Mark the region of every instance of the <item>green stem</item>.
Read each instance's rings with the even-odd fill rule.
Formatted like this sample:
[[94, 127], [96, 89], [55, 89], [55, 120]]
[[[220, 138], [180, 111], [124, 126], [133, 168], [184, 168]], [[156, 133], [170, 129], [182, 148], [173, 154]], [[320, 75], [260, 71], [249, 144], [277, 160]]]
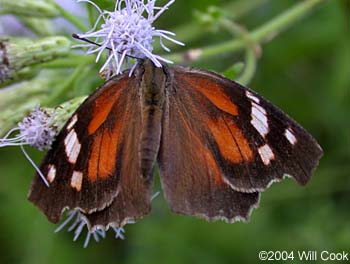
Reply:
[[254, 76], [256, 69], [257, 64], [256, 55], [253, 49], [247, 49], [245, 59], [245, 67], [243, 72], [241, 75], [238, 79], [236, 79], [237, 82], [243, 85], [248, 85]]
[[[270, 40], [277, 35], [282, 31], [293, 24], [309, 12], [318, 4], [326, 0], [306, 0], [290, 8], [270, 21], [266, 23], [260, 27], [254, 30], [249, 34], [249, 38], [256, 43], [260, 43], [265, 42]], [[229, 52], [233, 52], [241, 49], [245, 47], [246, 43], [245, 39], [235, 39], [213, 46], [211, 46], [201, 49], [201, 54], [199, 58], [202, 59], [211, 57], [216, 56], [223, 53]], [[181, 62], [183, 59], [183, 53], [177, 53], [166, 57], [175, 62]]]
[[[242, 17], [253, 10], [258, 8], [267, 2], [269, 0], [245, 0], [247, 1], [230, 2], [226, 5], [220, 8], [224, 10], [229, 10], [227, 13], [227, 17], [230, 19], [236, 20]], [[208, 30], [204, 30], [201, 24], [195, 21], [183, 24], [171, 30], [176, 33], [177, 38], [181, 41], [185, 43], [189, 43], [193, 42], [201, 37], [206, 34], [208, 34]], [[177, 49], [179, 46], [171, 42], [166, 45], [171, 49]], [[154, 42], [156, 50], [161, 50], [160, 45]]]
[[244, 85], [246, 85], [250, 82], [253, 77], [255, 73], [257, 62], [257, 54], [260, 49], [259, 45], [253, 41], [250, 37], [249, 32], [248, 32], [242, 27], [227, 19], [222, 19], [220, 22], [221, 25], [235, 36], [245, 41], [246, 48], [245, 63], [244, 70], [240, 77], [236, 80], [238, 82]]
[[302, 17], [312, 10], [316, 6], [325, 0], [306, 0], [298, 4], [297, 4], [288, 10], [283, 13], [279, 15], [274, 19], [268, 22], [262, 26], [252, 33], [252, 38], [258, 42], [269, 41], [274, 37], [294, 23], [298, 21]]
[[93, 64], [95, 59], [93, 56], [89, 56], [72, 53], [70, 53], [72, 54], [65, 58], [58, 59], [54, 61], [47, 62], [40, 65], [41, 68], [59, 68], [76, 67], [81, 64], [83, 63], [86, 64]]

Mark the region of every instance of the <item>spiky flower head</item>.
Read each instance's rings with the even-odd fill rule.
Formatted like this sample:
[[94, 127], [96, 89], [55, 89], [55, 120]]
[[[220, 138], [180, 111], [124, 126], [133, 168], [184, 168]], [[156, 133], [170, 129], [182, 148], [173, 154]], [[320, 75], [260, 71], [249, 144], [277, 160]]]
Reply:
[[31, 146], [35, 147], [41, 151], [47, 149], [49, 149], [52, 143], [57, 132], [56, 127], [51, 125], [51, 123], [53, 116], [36, 106], [36, 109], [26, 117], [22, 121], [18, 123], [19, 132], [25, 143]]
[[[8, 132], [4, 137], [5, 138], [0, 138], [0, 147], [11, 146], [20, 146], [23, 152], [26, 157], [36, 170], [46, 185], [49, 186], [49, 185], [45, 177], [34, 163], [26, 152], [23, 147], [25, 145], [29, 145], [38, 149], [42, 151], [42, 150], [49, 149], [58, 131], [56, 126], [53, 123], [54, 113], [50, 113], [37, 106], [33, 111], [20, 122], [19, 122], [17, 127], [15, 127]], [[15, 137], [11, 137], [12, 134], [15, 134]]]
[[[29, 145], [38, 149], [41, 151], [47, 149], [49, 149], [52, 143], [57, 132], [57, 127], [52, 124], [53, 118], [54, 117], [53, 113], [49, 113], [38, 106], [28, 115], [29, 116], [24, 117], [22, 121], [18, 123], [18, 126], [14, 128], [7, 133], [4, 138], [0, 139], [0, 147], [6, 146], [10, 146]], [[18, 133], [16, 136], [12, 138], [9, 136], [17, 131]]]
[[[85, 227], [88, 229], [86, 235], [84, 243], [84, 247], [85, 249], [88, 245], [92, 236], [96, 242], [98, 242], [106, 237], [106, 232], [107, 230], [101, 227], [98, 227], [92, 230], [89, 229], [89, 223], [84, 214], [82, 214], [78, 209], [68, 210], [66, 219], [54, 232], [59, 232], [66, 226], [70, 223], [70, 226], [68, 227], [68, 231], [74, 231], [73, 241], [76, 241], [82, 234]], [[115, 238], [124, 239], [124, 235], [125, 231], [123, 227], [119, 227], [111, 226], [111, 228], [115, 233]], [[133, 221], [129, 221], [128, 224], [134, 223]]]
[[[67, 216], [65, 220], [56, 228], [55, 233], [59, 232], [67, 226], [69, 225], [68, 232], [74, 231], [73, 241], [75, 241], [81, 236], [86, 226], [87, 231], [84, 243], [84, 248], [87, 248], [92, 236], [96, 242], [98, 242], [106, 237], [106, 234], [108, 230], [114, 231], [116, 239], [125, 239], [125, 231], [124, 226], [127, 224], [133, 224], [136, 222], [133, 220], [129, 220], [122, 226], [116, 226], [110, 223], [107, 227], [99, 226], [94, 226], [92, 227], [87, 217], [78, 209], [71, 209], [65, 212]], [[160, 194], [157, 192], [151, 197], [151, 202]]]
[[[96, 62], [100, 59], [103, 51], [108, 50], [108, 57], [100, 71], [107, 70], [115, 74], [121, 73], [123, 64], [128, 61], [128, 56], [136, 58], [148, 58], [158, 67], [162, 66], [162, 62], [172, 63], [172, 62], [160, 56], [153, 53], [153, 43], [155, 38], [158, 37], [162, 48], [166, 51], [171, 51], [163, 44], [163, 38], [180, 45], [184, 44], [172, 38], [175, 34], [171, 32], [154, 28], [152, 24], [175, 0], [169, 1], [165, 6], [161, 7], [155, 6], [155, 0], [116, 0], [115, 8], [113, 12], [100, 9], [95, 3], [89, 0], [81, 0], [77, 2], [87, 2], [95, 6], [100, 14], [93, 28], [87, 33], [77, 35], [81, 38], [93, 39], [99, 46], [92, 44], [78, 45], [89, 47], [88, 54], [97, 52]], [[102, 18], [103, 20], [101, 28], [97, 29], [97, 25]]]

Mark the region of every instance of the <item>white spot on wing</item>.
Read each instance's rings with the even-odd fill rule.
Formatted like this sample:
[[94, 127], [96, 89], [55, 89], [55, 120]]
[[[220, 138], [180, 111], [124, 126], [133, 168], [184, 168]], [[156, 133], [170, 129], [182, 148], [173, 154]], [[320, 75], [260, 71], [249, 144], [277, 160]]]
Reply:
[[288, 141], [293, 145], [295, 145], [297, 143], [297, 139], [296, 138], [290, 129], [286, 129], [284, 134]]
[[52, 164], [51, 163], [48, 167], [49, 169], [47, 175], [47, 179], [51, 184], [55, 178], [56, 174], [56, 167]]
[[254, 127], [259, 133], [262, 137], [264, 137], [268, 134], [269, 130], [268, 121], [266, 116], [266, 112], [264, 108], [263, 108], [259, 105], [253, 102], [252, 101], [251, 122], [251, 123]]
[[262, 107], [256, 103], [254, 102], [252, 102], [252, 107], [254, 108], [266, 116], [266, 110]]
[[71, 180], [71, 187], [77, 189], [75, 190], [80, 191], [82, 186], [83, 174], [82, 172], [78, 171], [73, 171], [73, 172]]
[[69, 131], [72, 127], [73, 129], [73, 127], [78, 120], [77, 114], [75, 114], [72, 118], [70, 122], [67, 126], [67, 130]]
[[258, 147], [258, 152], [262, 160], [265, 165], [269, 165], [271, 160], [275, 159], [275, 157], [269, 145], [266, 144], [259, 148]]
[[66, 137], [64, 141], [66, 154], [70, 163], [75, 164], [77, 160], [81, 147], [81, 145], [78, 140], [77, 135], [74, 129], [72, 129]]
[[260, 102], [259, 98], [258, 98], [251, 93], [250, 91], [246, 91], [246, 96], [253, 101], [258, 104]]

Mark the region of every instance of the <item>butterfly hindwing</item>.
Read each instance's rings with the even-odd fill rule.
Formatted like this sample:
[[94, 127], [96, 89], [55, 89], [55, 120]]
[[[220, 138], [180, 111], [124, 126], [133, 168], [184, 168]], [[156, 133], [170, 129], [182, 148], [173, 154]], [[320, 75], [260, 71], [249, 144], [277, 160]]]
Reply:
[[211, 149], [225, 179], [234, 189], [245, 192], [262, 191], [274, 181], [282, 179], [284, 175], [289, 175], [301, 184], [305, 184], [310, 178], [322, 154], [322, 150], [313, 137], [292, 119], [272, 104], [251, 90], [240, 85], [217, 74], [206, 71], [180, 67], [175, 67], [174, 74], [175, 98], [180, 89], [189, 98], [188, 103], [183, 107], [190, 111], [194, 126], [202, 122], [202, 128], [198, 128], [202, 143], [207, 145]]
[[167, 87], [166, 101], [163, 112], [162, 134], [161, 145], [158, 160], [162, 185], [165, 196], [173, 211], [179, 213], [203, 217], [208, 220], [223, 219], [232, 222], [238, 219], [242, 219], [247, 220], [252, 209], [258, 206], [259, 200], [259, 193], [243, 193], [235, 191], [225, 180], [222, 176], [220, 165], [215, 158], [220, 154], [210, 147], [212, 141], [210, 133], [208, 130], [209, 121], [205, 111], [207, 105], [193, 97], [198, 96], [195, 91], [192, 92], [183, 86], [188, 84], [176, 81], [176, 75], [170, 87]]
[[[129, 77], [127, 72], [123, 75], [113, 78], [102, 86], [83, 103], [63, 128], [57, 137], [51, 149], [46, 156], [40, 168], [50, 184], [49, 188], [45, 186], [37, 174], [34, 179], [29, 195], [29, 200], [35, 203], [47, 216], [53, 222], [58, 222], [64, 208], [78, 209], [86, 215], [109, 208], [114, 200], [124, 203], [123, 209], [119, 212], [122, 216], [109, 213], [110, 221], [121, 222], [123, 217], [132, 217], [147, 213], [150, 207], [149, 196], [150, 183], [137, 181], [140, 174], [140, 165], [138, 149], [141, 122], [139, 84], [137, 79]], [[129, 206], [125, 205], [125, 201], [133, 204]]]

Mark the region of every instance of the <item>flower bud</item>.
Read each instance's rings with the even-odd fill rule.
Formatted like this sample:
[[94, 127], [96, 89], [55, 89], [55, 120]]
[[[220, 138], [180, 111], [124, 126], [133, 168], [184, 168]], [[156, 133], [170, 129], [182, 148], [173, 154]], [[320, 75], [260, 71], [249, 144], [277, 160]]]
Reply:
[[67, 38], [59, 36], [49, 37], [37, 40], [33, 40], [25, 38], [4, 38], [0, 39], [0, 83], [7, 79], [12, 78], [15, 72], [25, 67], [53, 60], [68, 55], [70, 48], [70, 42]]

